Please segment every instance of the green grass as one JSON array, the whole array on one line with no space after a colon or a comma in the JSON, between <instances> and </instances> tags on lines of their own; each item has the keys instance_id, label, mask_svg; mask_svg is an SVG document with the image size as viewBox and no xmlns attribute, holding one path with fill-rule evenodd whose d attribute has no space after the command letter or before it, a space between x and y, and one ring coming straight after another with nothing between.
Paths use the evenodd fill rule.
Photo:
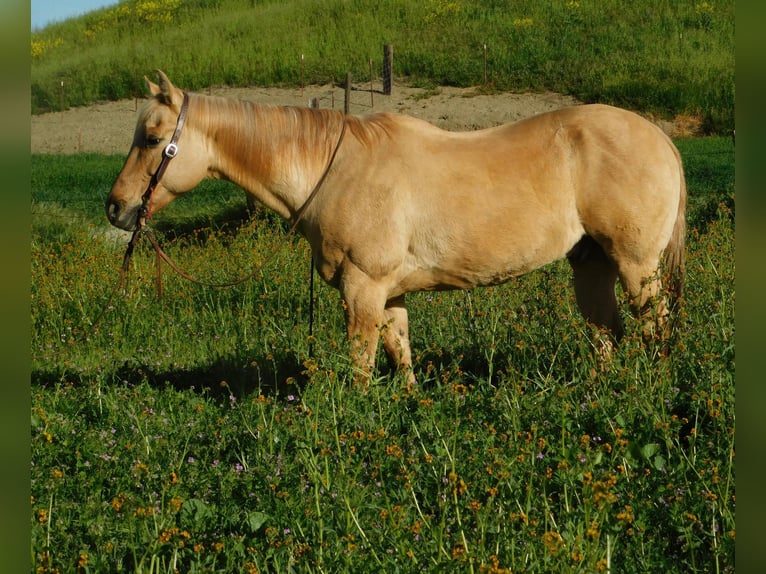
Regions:
<instances>
[{"instance_id":1,"label":"green grass","mask_svg":"<svg viewBox=\"0 0 766 574\"><path fill-rule=\"evenodd\" d=\"M417 294L408 297L418 387L410 388L384 366L366 393L352 384L338 293L318 282L314 341L308 338L308 247L302 239L284 237L284 225L268 215L246 218L243 194L229 185L211 181L155 216L168 252L195 275L221 281L265 264L256 279L232 289L216 290L187 283L165 271L163 300L154 296L154 258L146 246L137 251L129 285L112 300L101 323L89 327L109 299L126 242L104 236L103 199L123 159L116 156L33 156L31 537L30 569L39 572L440 572L733 572L735 539L734 408L734 150L729 138L678 141L685 161L690 197L686 297L670 359L641 344L640 327L627 317L628 335L611 363L596 377L590 330L576 312L566 263L556 264L500 287L464 292Z\"/></svg>"},{"instance_id":2,"label":"green grass","mask_svg":"<svg viewBox=\"0 0 766 574\"><path fill-rule=\"evenodd\" d=\"M196 91L213 84L244 85L298 85L302 76L307 83L341 81L349 71L357 81L368 81L370 58L380 75L384 43L394 45L394 76L419 85L484 85L484 45L487 51L485 90L553 90L573 95L584 101L610 103L667 117L683 114L699 117L708 133L730 133L734 126L734 0L668 2L657 0L641 2L579 0L492 2L473 0L392 0L385 2L362 0L289 1L217 0L190 2L151 2L147 0L125 0L118 5L32 33L32 110L39 113L100 100L133 97L143 93L142 77L158 67L167 72L177 85Z\"/></svg>"}]
</instances>

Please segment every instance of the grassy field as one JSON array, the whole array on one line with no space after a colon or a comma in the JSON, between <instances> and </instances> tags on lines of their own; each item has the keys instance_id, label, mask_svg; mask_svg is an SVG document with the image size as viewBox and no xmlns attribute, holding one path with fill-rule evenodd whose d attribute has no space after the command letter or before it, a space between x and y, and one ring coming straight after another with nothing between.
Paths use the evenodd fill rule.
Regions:
<instances>
[{"instance_id":1,"label":"grassy field","mask_svg":"<svg viewBox=\"0 0 766 574\"><path fill-rule=\"evenodd\" d=\"M349 71L357 81L369 80L371 59L376 77L381 73L383 44L394 45L394 73L397 79L425 85L483 86L487 90L552 90L576 96L583 101L611 103L671 118L679 114L698 117L707 133L730 133L734 126L734 0L668 2L661 0L630 2L615 0L498 1L458 0L333 0L317 1L222 0L168 1L124 0L116 6L34 32L31 41L32 111L42 112L109 99L128 98L142 94L142 76L160 67L179 84L198 91L212 84L243 85L292 85L341 81Z\"/></svg>"},{"instance_id":2,"label":"grassy field","mask_svg":"<svg viewBox=\"0 0 766 574\"><path fill-rule=\"evenodd\" d=\"M503 286L469 292L417 294L408 298L418 387L409 388L384 367L366 392L352 386L338 293L318 282L314 339L308 339L308 247L300 238L284 238L285 225L270 214L247 217L242 192L223 182L208 182L158 215L154 222L169 253L194 274L220 282L267 263L256 279L231 289L217 290L189 284L165 271L163 299L154 295L154 259L146 246L137 252L128 289L109 300L127 240L114 237L103 219L103 199L123 160L120 155L32 156L32 366L31 571L50 572L733 572L735 539L734 410L734 158L731 138L680 140L690 192L686 298L669 359L641 343L638 325L627 317L628 334L613 362L600 371L591 351L591 331L575 310L567 263L555 264ZM108 302L106 316L89 327Z\"/></svg>"}]
</instances>

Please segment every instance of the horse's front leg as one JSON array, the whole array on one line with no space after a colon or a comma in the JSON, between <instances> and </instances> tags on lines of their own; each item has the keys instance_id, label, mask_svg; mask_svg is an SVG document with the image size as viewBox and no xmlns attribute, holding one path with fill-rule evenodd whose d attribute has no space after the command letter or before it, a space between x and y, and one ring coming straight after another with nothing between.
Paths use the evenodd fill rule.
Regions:
<instances>
[{"instance_id":1,"label":"horse's front leg","mask_svg":"<svg viewBox=\"0 0 766 574\"><path fill-rule=\"evenodd\" d=\"M376 282L354 266L350 265L350 269L346 269L343 275L340 287L344 308L352 363L357 370L355 380L366 386L371 376L375 366L375 358L381 329L385 323L385 311L386 297L384 289Z\"/></svg>"}]
</instances>

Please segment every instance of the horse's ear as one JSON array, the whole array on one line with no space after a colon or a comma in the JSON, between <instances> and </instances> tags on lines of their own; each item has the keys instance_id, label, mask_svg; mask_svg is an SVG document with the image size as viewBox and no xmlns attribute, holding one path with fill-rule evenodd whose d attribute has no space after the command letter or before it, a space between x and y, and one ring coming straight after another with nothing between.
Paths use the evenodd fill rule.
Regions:
<instances>
[{"instance_id":1,"label":"horse's ear","mask_svg":"<svg viewBox=\"0 0 766 574\"><path fill-rule=\"evenodd\" d=\"M161 92L161 90L159 86L153 82L146 76L144 76L144 80L147 88L153 97L154 96L155 96Z\"/></svg>"},{"instance_id":2,"label":"horse's ear","mask_svg":"<svg viewBox=\"0 0 766 574\"><path fill-rule=\"evenodd\" d=\"M159 80L159 84L154 83L145 77L146 84L151 94L167 105L171 105L175 103L180 106L181 101L183 97L182 93L173 85L165 73L160 70L157 70Z\"/></svg>"}]
</instances>

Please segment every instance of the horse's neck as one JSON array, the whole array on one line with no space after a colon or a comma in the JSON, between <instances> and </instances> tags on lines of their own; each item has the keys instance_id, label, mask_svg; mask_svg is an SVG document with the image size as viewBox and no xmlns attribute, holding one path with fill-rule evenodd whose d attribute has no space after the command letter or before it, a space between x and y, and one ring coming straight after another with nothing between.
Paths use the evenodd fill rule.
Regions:
<instances>
[{"instance_id":1,"label":"horse's neck","mask_svg":"<svg viewBox=\"0 0 766 574\"><path fill-rule=\"evenodd\" d=\"M211 109L208 136L215 156L211 162L215 176L230 180L253 195L262 203L287 219L293 217L306 200L326 168L342 126L341 114L327 110L321 112L303 108L286 108L260 105L242 101L218 100L215 109Z\"/></svg>"}]
</instances>

